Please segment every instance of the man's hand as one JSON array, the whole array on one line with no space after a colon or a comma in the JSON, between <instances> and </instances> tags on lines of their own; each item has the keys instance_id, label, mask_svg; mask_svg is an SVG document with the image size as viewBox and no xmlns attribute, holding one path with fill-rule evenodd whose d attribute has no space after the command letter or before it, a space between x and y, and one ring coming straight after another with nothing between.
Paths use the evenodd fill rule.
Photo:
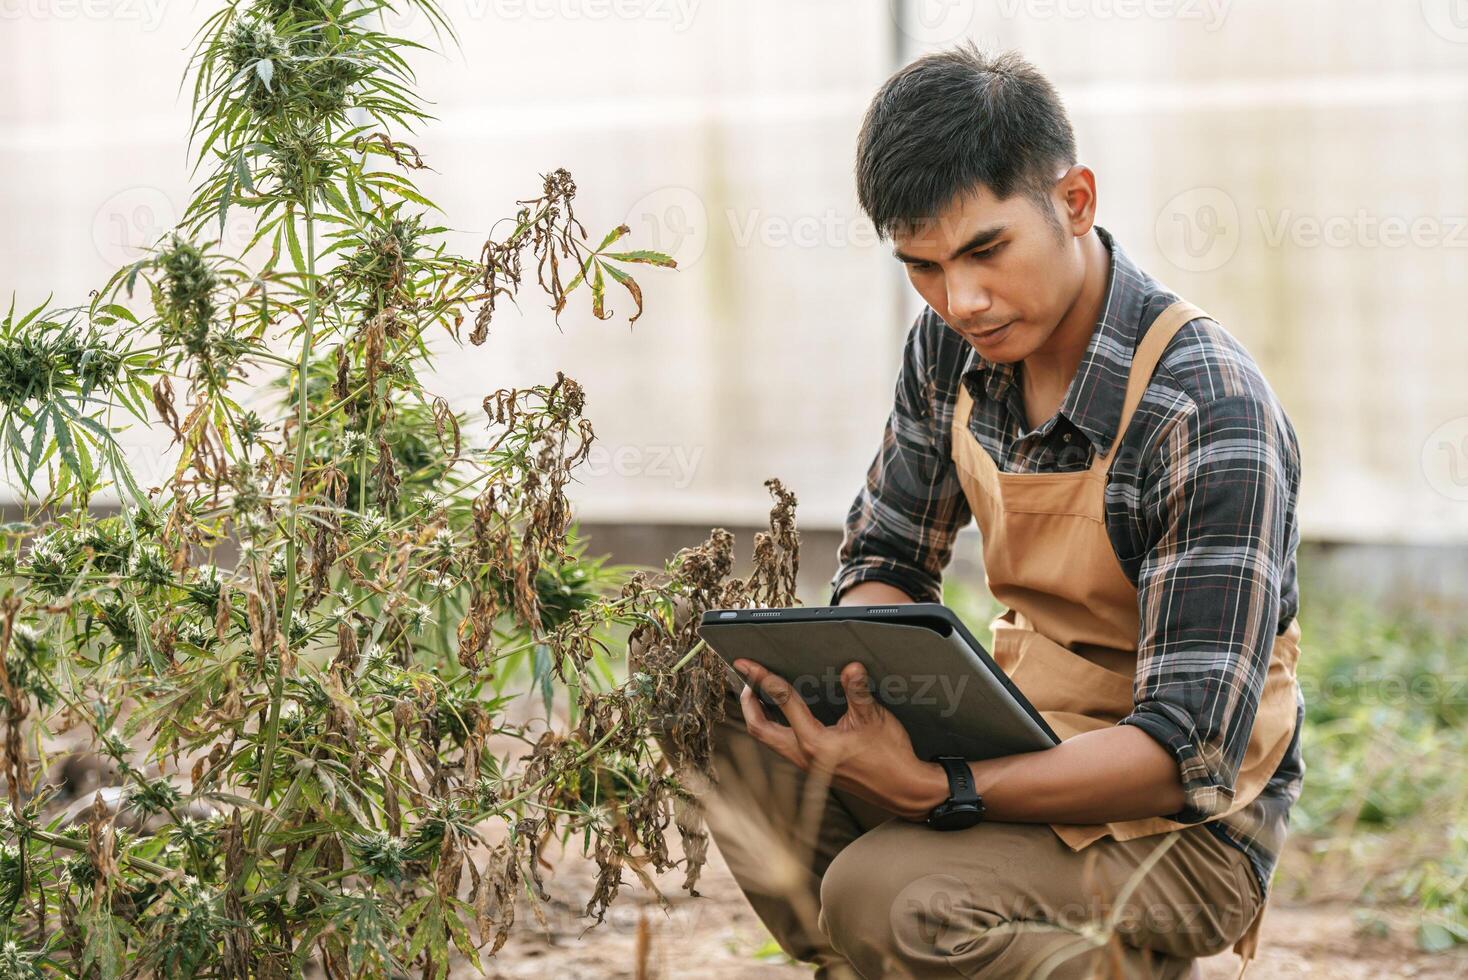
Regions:
<instances>
[{"instance_id":1,"label":"man's hand","mask_svg":"<svg viewBox=\"0 0 1468 980\"><path fill-rule=\"evenodd\" d=\"M984 760L968 760L976 790L984 800L987 820L1089 824L1176 814L1185 803L1178 766L1168 751L1135 725L1116 725L1074 736L1049 749ZM909 820L920 821L948 796L947 778L940 764L919 760L901 723L871 696L865 669L857 662L847 664L840 675L848 703L846 715L829 727L814 717L804 701L786 681L757 664L741 658L733 666L778 705L790 724L788 728L768 719L751 686L740 692L741 709L751 736L807 772L829 773L832 784Z\"/></svg>"},{"instance_id":2,"label":"man's hand","mask_svg":"<svg viewBox=\"0 0 1468 980\"><path fill-rule=\"evenodd\" d=\"M827 726L813 716L805 702L785 680L756 663L741 659L733 665L749 683L739 697L748 732L757 740L807 772L829 774L832 784L909 820L922 821L930 809L947 797L947 778L939 764L922 761L915 755L909 736L897 718L873 698L864 666L852 661L842 669L841 678L848 709L835 725ZM753 687L758 686L780 709L790 724L789 728L768 719Z\"/></svg>"}]
</instances>

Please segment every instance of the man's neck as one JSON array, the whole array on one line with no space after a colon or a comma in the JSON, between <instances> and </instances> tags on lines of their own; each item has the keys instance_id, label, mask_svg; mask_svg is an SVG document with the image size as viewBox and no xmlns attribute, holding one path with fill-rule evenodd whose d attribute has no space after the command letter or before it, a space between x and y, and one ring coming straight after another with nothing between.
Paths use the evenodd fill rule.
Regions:
<instances>
[{"instance_id":1,"label":"man's neck","mask_svg":"<svg viewBox=\"0 0 1468 980\"><path fill-rule=\"evenodd\" d=\"M1075 375L1099 320L1109 278L1111 258L1110 252L1093 227L1081 241L1086 261L1086 267L1081 288L1076 298L1046 342L1022 361L1026 392L1035 392L1042 401L1059 400ZM1059 392L1060 396L1047 398L1046 393L1052 394Z\"/></svg>"}]
</instances>

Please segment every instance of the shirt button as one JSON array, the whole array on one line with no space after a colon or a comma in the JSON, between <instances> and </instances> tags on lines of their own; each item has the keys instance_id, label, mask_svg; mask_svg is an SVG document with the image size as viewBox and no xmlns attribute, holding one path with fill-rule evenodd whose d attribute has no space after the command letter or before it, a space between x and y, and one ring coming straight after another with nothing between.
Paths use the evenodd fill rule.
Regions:
<instances>
[{"instance_id":1,"label":"shirt button","mask_svg":"<svg viewBox=\"0 0 1468 980\"><path fill-rule=\"evenodd\" d=\"M1063 442L1070 443L1072 439L1072 434L1068 432L1063 435Z\"/></svg>"}]
</instances>

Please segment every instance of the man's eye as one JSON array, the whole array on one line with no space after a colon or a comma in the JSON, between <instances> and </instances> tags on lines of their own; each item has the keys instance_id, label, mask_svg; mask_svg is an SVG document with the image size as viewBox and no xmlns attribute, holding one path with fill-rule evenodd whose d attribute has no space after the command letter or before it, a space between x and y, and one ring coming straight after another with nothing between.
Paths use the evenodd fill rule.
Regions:
<instances>
[{"instance_id":1,"label":"man's eye","mask_svg":"<svg viewBox=\"0 0 1468 980\"><path fill-rule=\"evenodd\" d=\"M1003 245L999 244L990 247L986 249L977 251L970 253L971 257L981 260L991 258L995 255L1002 249Z\"/></svg>"},{"instance_id":2,"label":"man's eye","mask_svg":"<svg viewBox=\"0 0 1468 980\"><path fill-rule=\"evenodd\" d=\"M915 262L913 263L909 263L910 268L917 272L929 272L935 267L931 262Z\"/></svg>"}]
</instances>

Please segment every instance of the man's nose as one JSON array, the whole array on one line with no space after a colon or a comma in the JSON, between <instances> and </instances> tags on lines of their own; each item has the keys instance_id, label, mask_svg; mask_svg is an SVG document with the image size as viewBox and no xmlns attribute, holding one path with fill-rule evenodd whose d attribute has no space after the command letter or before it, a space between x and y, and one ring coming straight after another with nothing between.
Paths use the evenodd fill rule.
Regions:
<instances>
[{"instance_id":1,"label":"man's nose","mask_svg":"<svg viewBox=\"0 0 1468 980\"><path fill-rule=\"evenodd\" d=\"M950 315L957 320L965 320L985 313L992 307L992 294L982 283L973 281L950 281L948 288L948 302Z\"/></svg>"}]
</instances>

